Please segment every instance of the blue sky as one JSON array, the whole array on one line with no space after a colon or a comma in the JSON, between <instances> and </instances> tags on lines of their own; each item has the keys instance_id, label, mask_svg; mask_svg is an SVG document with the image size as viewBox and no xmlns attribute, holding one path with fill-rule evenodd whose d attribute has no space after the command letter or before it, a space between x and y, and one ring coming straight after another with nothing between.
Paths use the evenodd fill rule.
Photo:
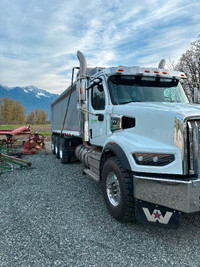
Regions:
<instances>
[{"instance_id":1,"label":"blue sky","mask_svg":"<svg viewBox=\"0 0 200 267\"><path fill-rule=\"evenodd\" d=\"M164 58L176 63L184 52L190 47L190 43L195 40L200 32L200 2L192 0L174 0L170 1L156 0L95 0L91 1L86 0L0 0L0 84L8 86L20 86L33 85L53 93L60 93L70 84L71 72L72 67L79 65L76 56L77 50L83 51L89 67L100 66L104 67L124 65L131 66L157 66L160 59Z\"/></svg>"}]
</instances>

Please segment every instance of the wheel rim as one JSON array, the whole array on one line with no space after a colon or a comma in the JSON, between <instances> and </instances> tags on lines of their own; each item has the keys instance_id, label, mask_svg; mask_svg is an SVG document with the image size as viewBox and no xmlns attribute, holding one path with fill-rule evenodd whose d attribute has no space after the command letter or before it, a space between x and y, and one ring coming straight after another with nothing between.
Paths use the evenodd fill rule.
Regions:
<instances>
[{"instance_id":1,"label":"wheel rim","mask_svg":"<svg viewBox=\"0 0 200 267\"><path fill-rule=\"evenodd\" d=\"M110 202L113 206L118 206L120 202L121 196L121 194L119 182L115 173L114 172L110 172L107 177L106 182L106 190L108 198Z\"/></svg>"},{"instance_id":2,"label":"wheel rim","mask_svg":"<svg viewBox=\"0 0 200 267\"><path fill-rule=\"evenodd\" d=\"M60 157L62 160L63 154L62 147L60 147L60 152L59 150Z\"/></svg>"},{"instance_id":3,"label":"wheel rim","mask_svg":"<svg viewBox=\"0 0 200 267\"><path fill-rule=\"evenodd\" d=\"M57 155L58 151L58 144L56 142L55 147L55 152Z\"/></svg>"},{"instance_id":4,"label":"wheel rim","mask_svg":"<svg viewBox=\"0 0 200 267\"><path fill-rule=\"evenodd\" d=\"M53 152L55 150L55 146L53 142L52 141L51 147Z\"/></svg>"}]
</instances>

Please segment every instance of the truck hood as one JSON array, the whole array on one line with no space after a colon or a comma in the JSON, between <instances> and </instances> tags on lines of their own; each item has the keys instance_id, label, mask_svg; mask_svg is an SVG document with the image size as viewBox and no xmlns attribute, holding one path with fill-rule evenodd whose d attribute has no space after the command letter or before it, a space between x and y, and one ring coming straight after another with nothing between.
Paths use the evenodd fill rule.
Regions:
<instances>
[{"instance_id":1,"label":"truck hood","mask_svg":"<svg viewBox=\"0 0 200 267\"><path fill-rule=\"evenodd\" d=\"M134 109L144 110L145 112L154 110L156 113L159 112L166 112L170 114L173 113L173 114L177 114L184 118L184 117L193 116L200 116L200 105L198 104L188 104L164 102L163 103L157 102L145 102L137 103L139 102L135 103L131 103L119 106L115 106L114 108L114 112L118 110L122 110L126 113L129 112Z\"/></svg>"},{"instance_id":2,"label":"truck hood","mask_svg":"<svg viewBox=\"0 0 200 267\"><path fill-rule=\"evenodd\" d=\"M174 136L175 118L177 117L183 121L187 117L200 117L200 105L188 104L174 103L170 103L145 102L135 103L131 103L123 105L113 106L113 114L122 115L135 118L135 128L126 129L127 132L146 137L150 139L154 139L158 142L160 142L171 145L174 145Z\"/></svg>"}]
</instances>

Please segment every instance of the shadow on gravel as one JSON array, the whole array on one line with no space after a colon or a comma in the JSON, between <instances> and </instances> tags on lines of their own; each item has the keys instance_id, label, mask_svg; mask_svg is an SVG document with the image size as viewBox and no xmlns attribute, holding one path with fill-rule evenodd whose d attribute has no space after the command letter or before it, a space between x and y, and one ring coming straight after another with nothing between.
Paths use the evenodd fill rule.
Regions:
<instances>
[{"instance_id":1,"label":"shadow on gravel","mask_svg":"<svg viewBox=\"0 0 200 267\"><path fill-rule=\"evenodd\" d=\"M111 266L167 266L200 266L199 250L200 222L200 213L190 214L183 214L181 227L177 230L164 229L153 227L144 227L136 222L121 224L110 216L104 202L100 184L95 182L81 172L80 164L76 163L64 165L50 153L50 142L47 146L49 155L40 154L24 157L32 163L33 169L27 170L17 170L12 173L0 175L0 267L15 266L92 266L102 267Z\"/></svg>"}]
</instances>

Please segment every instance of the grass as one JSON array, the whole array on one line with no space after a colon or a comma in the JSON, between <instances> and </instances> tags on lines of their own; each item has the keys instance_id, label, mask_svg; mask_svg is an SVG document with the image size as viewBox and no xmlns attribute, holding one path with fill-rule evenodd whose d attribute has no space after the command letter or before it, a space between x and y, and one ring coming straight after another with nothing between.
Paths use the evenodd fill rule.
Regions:
<instances>
[{"instance_id":1,"label":"grass","mask_svg":"<svg viewBox=\"0 0 200 267\"><path fill-rule=\"evenodd\" d=\"M38 132L38 133L43 135L44 136L50 136L51 134L51 132Z\"/></svg>"},{"instance_id":2,"label":"grass","mask_svg":"<svg viewBox=\"0 0 200 267\"><path fill-rule=\"evenodd\" d=\"M25 126L23 125L0 125L0 129L13 129L18 128L22 126Z\"/></svg>"}]
</instances>

